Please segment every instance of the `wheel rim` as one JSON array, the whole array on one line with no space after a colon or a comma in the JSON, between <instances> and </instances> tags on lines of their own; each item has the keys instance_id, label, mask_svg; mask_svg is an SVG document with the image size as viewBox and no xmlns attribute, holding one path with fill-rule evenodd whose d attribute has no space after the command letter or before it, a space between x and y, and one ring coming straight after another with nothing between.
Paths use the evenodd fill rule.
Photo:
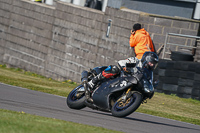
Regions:
<instances>
[{"instance_id":1,"label":"wheel rim","mask_svg":"<svg viewBox=\"0 0 200 133\"><path fill-rule=\"evenodd\" d=\"M70 99L71 101L75 101L79 100L84 97L84 93L81 94L77 92L78 89L84 86L80 86L78 87L71 92Z\"/></svg>"},{"instance_id":2,"label":"wheel rim","mask_svg":"<svg viewBox=\"0 0 200 133\"><path fill-rule=\"evenodd\" d=\"M115 103L114 106L114 110L118 112L123 111L130 107L135 101L136 97L133 95L130 97L125 101L120 100L120 101Z\"/></svg>"}]
</instances>

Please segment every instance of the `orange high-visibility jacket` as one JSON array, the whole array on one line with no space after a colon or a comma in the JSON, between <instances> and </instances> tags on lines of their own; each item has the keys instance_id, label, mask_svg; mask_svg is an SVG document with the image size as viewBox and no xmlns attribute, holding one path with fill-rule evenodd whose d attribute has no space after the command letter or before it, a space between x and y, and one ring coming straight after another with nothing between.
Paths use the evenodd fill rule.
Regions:
<instances>
[{"instance_id":1,"label":"orange high-visibility jacket","mask_svg":"<svg viewBox=\"0 0 200 133\"><path fill-rule=\"evenodd\" d=\"M137 58L140 59L141 59L143 55L146 51L150 51L154 52L155 51L154 48L151 38L148 32L143 28L143 29L138 30L134 33L136 34L131 34L130 39L130 41L129 42L131 47L134 47L135 53Z\"/></svg>"}]
</instances>

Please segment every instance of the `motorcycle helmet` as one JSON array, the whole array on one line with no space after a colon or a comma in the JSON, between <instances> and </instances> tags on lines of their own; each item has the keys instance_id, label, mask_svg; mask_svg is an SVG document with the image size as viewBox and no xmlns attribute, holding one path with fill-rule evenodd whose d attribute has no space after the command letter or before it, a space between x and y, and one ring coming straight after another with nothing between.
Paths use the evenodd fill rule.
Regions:
<instances>
[{"instance_id":1,"label":"motorcycle helmet","mask_svg":"<svg viewBox=\"0 0 200 133\"><path fill-rule=\"evenodd\" d=\"M152 52L145 52L141 60L143 67L144 67L153 71L155 69L156 69L159 59L156 53Z\"/></svg>"}]
</instances>

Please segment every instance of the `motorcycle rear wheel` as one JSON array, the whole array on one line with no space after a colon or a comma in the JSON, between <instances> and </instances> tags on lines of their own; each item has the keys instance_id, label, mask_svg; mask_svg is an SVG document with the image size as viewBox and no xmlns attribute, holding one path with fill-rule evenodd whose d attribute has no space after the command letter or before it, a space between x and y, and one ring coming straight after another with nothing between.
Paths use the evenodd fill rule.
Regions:
<instances>
[{"instance_id":1,"label":"motorcycle rear wheel","mask_svg":"<svg viewBox=\"0 0 200 133\"><path fill-rule=\"evenodd\" d=\"M78 86L70 92L68 96L66 101L69 108L74 109L81 109L86 107L84 103L84 102L86 98L85 97L85 93L81 95L78 95L78 91L76 91L82 87L84 86L80 85Z\"/></svg>"},{"instance_id":2,"label":"motorcycle rear wheel","mask_svg":"<svg viewBox=\"0 0 200 133\"><path fill-rule=\"evenodd\" d=\"M129 115L135 111L140 105L142 102L142 95L139 93L136 92L134 93L128 98L127 99L124 103L124 100L123 102L121 98L121 101L120 98L116 101L111 110L112 115L116 117L124 117Z\"/></svg>"}]
</instances>

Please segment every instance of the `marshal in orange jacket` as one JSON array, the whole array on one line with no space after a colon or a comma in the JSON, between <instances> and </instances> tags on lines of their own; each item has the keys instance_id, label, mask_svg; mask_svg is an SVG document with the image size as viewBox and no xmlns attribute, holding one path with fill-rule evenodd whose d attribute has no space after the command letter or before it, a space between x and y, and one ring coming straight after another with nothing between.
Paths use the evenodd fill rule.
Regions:
<instances>
[{"instance_id":1,"label":"marshal in orange jacket","mask_svg":"<svg viewBox=\"0 0 200 133\"><path fill-rule=\"evenodd\" d=\"M140 59L141 59L143 55L146 51L150 51L154 52L155 51L154 48L151 38L149 35L149 33L143 28L141 29L136 31L135 34L131 34L130 39L130 41L129 42L131 47L134 47L135 53L137 58Z\"/></svg>"}]
</instances>

